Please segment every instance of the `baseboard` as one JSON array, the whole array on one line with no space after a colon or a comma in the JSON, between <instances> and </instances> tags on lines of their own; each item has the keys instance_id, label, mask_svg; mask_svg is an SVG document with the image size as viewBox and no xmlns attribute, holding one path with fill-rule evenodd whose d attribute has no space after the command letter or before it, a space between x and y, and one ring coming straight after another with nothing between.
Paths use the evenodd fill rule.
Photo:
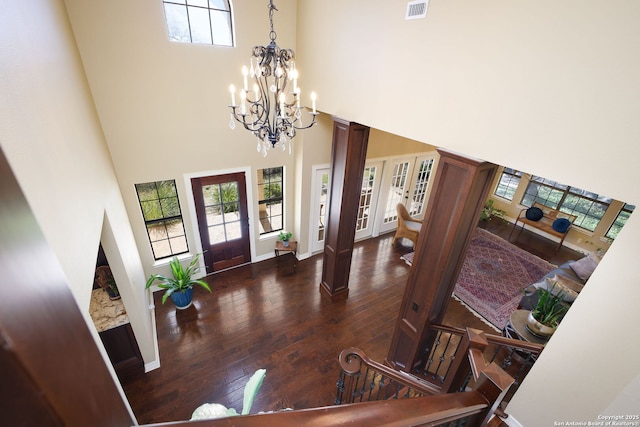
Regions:
<instances>
[{"instance_id":1,"label":"baseboard","mask_svg":"<svg viewBox=\"0 0 640 427\"><path fill-rule=\"evenodd\" d=\"M146 373L147 373L156 369L160 368L160 363L159 359L154 360L154 361L147 363L144 364L145 372Z\"/></svg>"}]
</instances>

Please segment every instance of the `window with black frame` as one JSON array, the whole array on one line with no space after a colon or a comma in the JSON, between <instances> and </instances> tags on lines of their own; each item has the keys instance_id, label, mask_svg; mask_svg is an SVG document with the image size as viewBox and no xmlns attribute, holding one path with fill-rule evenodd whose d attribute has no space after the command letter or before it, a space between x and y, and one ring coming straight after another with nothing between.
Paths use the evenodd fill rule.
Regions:
<instances>
[{"instance_id":1,"label":"window with black frame","mask_svg":"<svg viewBox=\"0 0 640 427\"><path fill-rule=\"evenodd\" d=\"M260 235L262 235L282 230L284 222L283 174L283 167L274 167L274 168L257 169L257 181Z\"/></svg>"},{"instance_id":2,"label":"window with black frame","mask_svg":"<svg viewBox=\"0 0 640 427\"><path fill-rule=\"evenodd\" d=\"M499 181L494 192L495 195L508 200L513 200L514 195L521 180L522 172L509 168L504 167Z\"/></svg>"},{"instance_id":3,"label":"window with black frame","mask_svg":"<svg viewBox=\"0 0 640 427\"><path fill-rule=\"evenodd\" d=\"M532 176L524 195L521 204L530 208L536 202L540 203L550 208L558 210L565 213L578 216L573 225L590 231L594 231L612 202L612 198L604 197L592 192L563 184L537 176Z\"/></svg>"},{"instance_id":4,"label":"window with black frame","mask_svg":"<svg viewBox=\"0 0 640 427\"><path fill-rule=\"evenodd\" d=\"M163 0L166 21L169 40L186 43L197 43L231 47L234 45L232 25L233 19L230 5L228 0Z\"/></svg>"},{"instance_id":5,"label":"window with black frame","mask_svg":"<svg viewBox=\"0 0 640 427\"><path fill-rule=\"evenodd\" d=\"M616 218L610 227L605 236L611 239L615 239L620 231L626 223L628 219L635 209L635 205L625 204L616 217Z\"/></svg>"},{"instance_id":6,"label":"window with black frame","mask_svg":"<svg viewBox=\"0 0 640 427\"><path fill-rule=\"evenodd\" d=\"M188 252L188 246L180 207L175 180L166 180L139 184L135 184L136 191L144 219L149 240L155 260L157 260Z\"/></svg>"}]
</instances>

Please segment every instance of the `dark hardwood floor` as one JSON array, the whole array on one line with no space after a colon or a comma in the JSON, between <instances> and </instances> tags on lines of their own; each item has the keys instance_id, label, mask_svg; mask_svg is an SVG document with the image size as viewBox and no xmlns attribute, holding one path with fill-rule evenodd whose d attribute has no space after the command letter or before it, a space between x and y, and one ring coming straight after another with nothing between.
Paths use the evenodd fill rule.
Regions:
<instances>
[{"instance_id":1,"label":"dark hardwood floor","mask_svg":"<svg viewBox=\"0 0 640 427\"><path fill-rule=\"evenodd\" d=\"M407 246L391 245L392 233L355 244L351 270L349 299L333 303L319 292L323 256L317 255L294 264L292 254L235 269L207 277L213 290L210 295L200 288L194 291L194 305L185 311L176 310L171 303L160 304L161 293L154 294L161 368L127 380L122 385L140 424L189 419L194 409L204 403L219 403L241 412L244 386L256 369L265 368L267 372L263 385L252 407L252 413L292 407L300 409L333 404L338 376L337 358L341 350L354 345L361 348L374 360L383 362L390 344L409 269L399 257L412 249ZM515 243L553 263L579 258L580 254L563 247L556 255L554 243L524 231ZM457 301L451 299L444 322L450 326L472 327L494 333L493 329L476 317ZM481 226L506 238L512 226L492 221Z\"/></svg>"}]
</instances>

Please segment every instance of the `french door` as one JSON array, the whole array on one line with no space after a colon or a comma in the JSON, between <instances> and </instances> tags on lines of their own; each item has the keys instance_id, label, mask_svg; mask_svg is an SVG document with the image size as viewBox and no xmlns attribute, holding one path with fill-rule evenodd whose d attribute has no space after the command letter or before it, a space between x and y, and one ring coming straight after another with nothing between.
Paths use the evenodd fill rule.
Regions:
<instances>
[{"instance_id":1,"label":"french door","mask_svg":"<svg viewBox=\"0 0 640 427\"><path fill-rule=\"evenodd\" d=\"M360 240L393 230L397 227L397 203L404 203L411 215L417 218L423 218L437 154L431 154L383 161L367 162L364 170L357 218L355 239ZM328 179L330 170L328 166L316 167L312 185L313 189L311 215L311 252L318 252L324 248L325 214L328 201Z\"/></svg>"},{"instance_id":2,"label":"french door","mask_svg":"<svg viewBox=\"0 0 640 427\"><path fill-rule=\"evenodd\" d=\"M377 223L378 232L382 233L393 230L397 227L397 204L403 203L411 215L416 218L423 218L425 210L436 154L436 153L422 156L398 159L390 161L383 180L379 207L380 219Z\"/></svg>"},{"instance_id":3,"label":"french door","mask_svg":"<svg viewBox=\"0 0 640 427\"><path fill-rule=\"evenodd\" d=\"M361 240L371 236L373 232L375 217L380 190L380 186L383 168L383 162L368 163L365 166L362 182L356 226L355 240Z\"/></svg>"},{"instance_id":4,"label":"french door","mask_svg":"<svg viewBox=\"0 0 640 427\"><path fill-rule=\"evenodd\" d=\"M195 207L207 274L251 262L251 257L245 174L243 172L204 177L191 179Z\"/></svg>"}]
</instances>

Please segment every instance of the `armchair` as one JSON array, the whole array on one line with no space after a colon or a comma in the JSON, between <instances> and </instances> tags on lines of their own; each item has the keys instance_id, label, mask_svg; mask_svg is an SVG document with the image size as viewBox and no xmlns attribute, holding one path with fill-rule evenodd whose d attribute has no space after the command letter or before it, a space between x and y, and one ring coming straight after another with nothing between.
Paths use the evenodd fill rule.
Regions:
<instances>
[{"instance_id":1,"label":"armchair","mask_svg":"<svg viewBox=\"0 0 640 427\"><path fill-rule=\"evenodd\" d=\"M416 245L420 229L423 221L412 218L404 205L400 203L397 205L398 221L397 229L393 239L392 244L395 244L396 240L400 238L406 238L412 241L414 246Z\"/></svg>"}]
</instances>

